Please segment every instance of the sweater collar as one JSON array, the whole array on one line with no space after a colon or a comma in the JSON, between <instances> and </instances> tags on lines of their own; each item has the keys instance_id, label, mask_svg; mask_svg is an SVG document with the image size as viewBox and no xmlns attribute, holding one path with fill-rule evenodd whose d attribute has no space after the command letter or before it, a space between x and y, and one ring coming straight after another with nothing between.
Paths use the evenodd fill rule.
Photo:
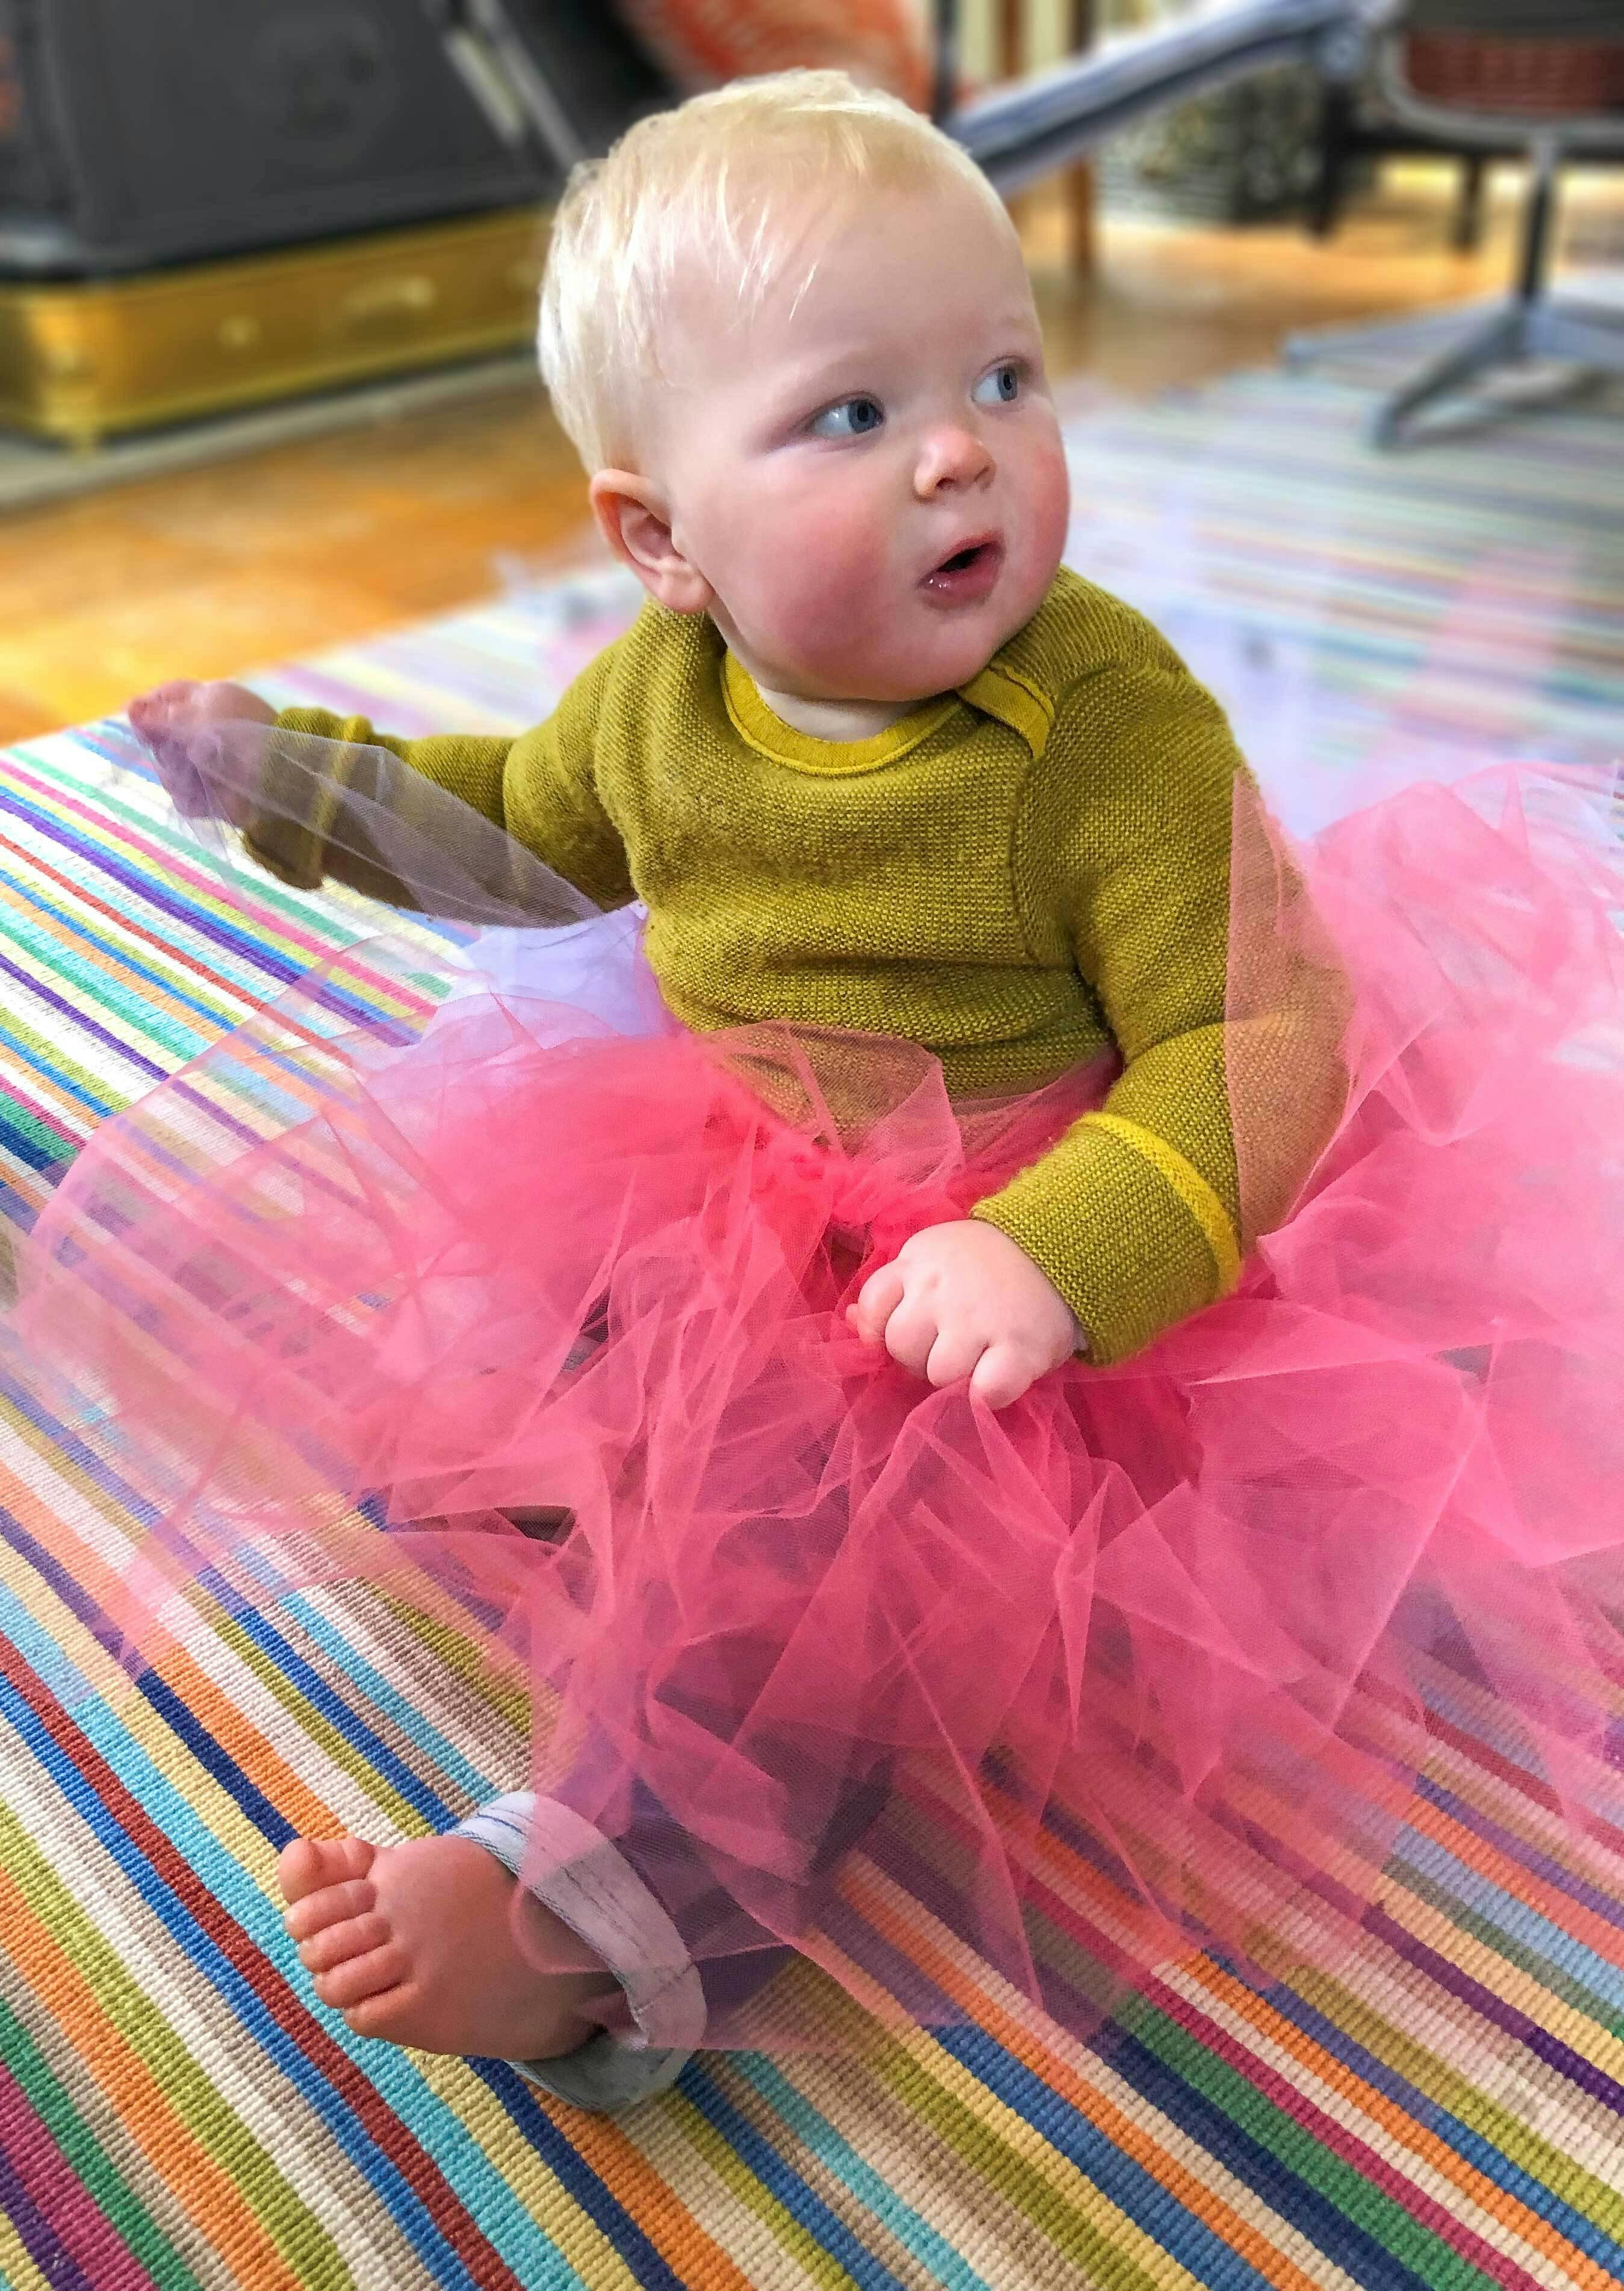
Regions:
<instances>
[{"instance_id":1,"label":"sweater collar","mask_svg":"<svg viewBox=\"0 0 1624 2291\"><path fill-rule=\"evenodd\" d=\"M879 734L857 742L832 742L799 730L777 716L764 701L748 672L730 651L724 652L721 672L723 700L732 726L749 746L775 761L800 771L831 776L864 774L892 763L925 743L963 703L1013 729L1037 760L1044 751L1054 719L1054 701L1010 658L1018 634L975 677L956 691L918 703Z\"/></svg>"},{"instance_id":2,"label":"sweater collar","mask_svg":"<svg viewBox=\"0 0 1624 2291\"><path fill-rule=\"evenodd\" d=\"M913 707L879 734L857 742L832 742L799 730L777 716L763 700L748 672L730 652L724 653L721 690L732 726L748 745L776 761L804 772L825 776L848 776L879 769L921 744L953 713L958 703L957 695L944 695Z\"/></svg>"}]
</instances>

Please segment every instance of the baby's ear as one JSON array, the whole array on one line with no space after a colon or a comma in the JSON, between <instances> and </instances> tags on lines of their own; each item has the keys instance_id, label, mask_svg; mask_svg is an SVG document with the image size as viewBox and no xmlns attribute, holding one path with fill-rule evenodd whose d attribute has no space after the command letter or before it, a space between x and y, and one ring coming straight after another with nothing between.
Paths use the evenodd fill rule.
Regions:
<instances>
[{"instance_id":1,"label":"baby's ear","mask_svg":"<svg viewBox=\"0 0 1624 2291\"><path fill-rule=\"evenodd\" d=\"M678 548L672 535L669 507L660 488L649 480L624 470L603 470L591 480L590 495L595 519L610 550L635 573L651 596L671 611L693 614L707 610L715 594L710 584Z\"/></svg>"}]
</instances>

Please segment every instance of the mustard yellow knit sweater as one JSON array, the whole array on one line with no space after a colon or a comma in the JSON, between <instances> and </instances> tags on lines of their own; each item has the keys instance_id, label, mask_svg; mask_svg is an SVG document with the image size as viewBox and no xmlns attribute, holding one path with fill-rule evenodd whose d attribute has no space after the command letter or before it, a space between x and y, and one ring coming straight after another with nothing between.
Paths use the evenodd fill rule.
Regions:
<instances>
[{"instance_id":1,"label":"mustard yellow knit sweater","mask_svg":"<svg viewBox=\"0 0 1624 2291\"><path fill-rule=\"evenodd\" d=\"M1241 761L1222 711L1143 617L1073 573L1062 570L1037 614L963 690L922 703L875 738L835 744L799 733L774 716L705 617L679 616L653 605L575 680L547 722L515 739L458 736L382 739L366 720L299 709L278 719L288 730L383 746L486 816L605 909L640 897L647 907L647 955L673 1014L701 1031L770 1019L902 1037L936 1052L954 1094L1027 1089L1113 1050L1122 1069L1103 1107L973 1212L1011 1236L1045 1271L1087 1330L1091 1358L1113 1363L1228 1289L1239 1270L1237 1174L1223 1057L1232 815Z\"/></svg>"}]
</instances>

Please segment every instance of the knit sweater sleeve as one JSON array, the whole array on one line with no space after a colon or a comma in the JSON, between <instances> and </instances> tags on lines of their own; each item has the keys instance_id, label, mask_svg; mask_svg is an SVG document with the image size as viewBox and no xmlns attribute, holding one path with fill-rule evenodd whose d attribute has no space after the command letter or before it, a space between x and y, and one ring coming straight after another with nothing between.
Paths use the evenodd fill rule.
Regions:
<instances>
[{"instance_id":1,"label":"knit sweater sleeve","mask_svg":"<svg viewBox=\"0 0 1624 2291\"><path fill-rule=\"evenodd\" d=\"M454 734L406 740L380 732L363 716L342 717L319 709L292 709L278 715L276 729L331 743L330 790L312 780L301 744L284 752L301 760L295 783L272 739L262 784L264 800L244 829L249 854L285 881L310 888L331 878L397 905L414 906L414 894L370 853L352 824L343 848L326 832L344 784L346 754L362 747L382 748L404 762L417 779L444 790L495 824L603 908L621 904L633 896L623 842L599 800L593 769L598 732L620 646L611 644L574 680L546 722L516 738ZM410 808L414 782L407 780L397 792L401 808Z\"/></svg>"},{"instance_id":2,"label":"knit sweater sleeve","mask_svg":"<svg viewBox=\"0 0 1624 2291\"><path fill-rule=\"evenodd\" d=\"M1099 1111L1084 1117L1044 1156L972 1212L1004 1231L1038 1263L1078 1315L1097 1363L1120 1360L1234 1285L1241 1263L1239 1186L1225 1057L1231 846L1236 789L1246 771L1220 708L1163 647L1143 656L1105 665L1063 700L1047 749L1034 768L1015 834L1015 883L1035 953L1073 960L1122 1054L1122 1073Z\"/></svg>"}]
</instances>

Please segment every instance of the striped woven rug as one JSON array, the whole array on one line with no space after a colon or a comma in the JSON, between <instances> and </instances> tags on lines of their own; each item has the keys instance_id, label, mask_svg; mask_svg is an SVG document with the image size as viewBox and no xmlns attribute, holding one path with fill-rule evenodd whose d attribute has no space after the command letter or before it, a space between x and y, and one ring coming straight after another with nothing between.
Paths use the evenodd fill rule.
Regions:
<instances>
[{"instance_id":1,"label":"striped woven rug","mask_svg":"<svg viewBox=\"0 0 1624 2291\"><path fill-rule=\"evenodd\" d=\"M447 1632L369 1593L200 1583L158 1661L126 1661L105 1600L141 1503L50 1423L8 1403L0 1416L0 2279L10 2291L318 2291L470 2285L746 2291L1314 2287L1559 2287L1596 2291L1624 2278L1624 1776L1580 1857L1465 1679L1434 1682L1435 1750L1358 1950L1337 1968L1258 1995L1204 1958L1169 1965L1099 2048L1069 2043L975 1965L940 1970L943 1938L921 1909L893 1903L896 1940L970 1998L970 2022L945 2042L921 2034L864 2058L702 2058L671 2094L611 2123L543 2102L499 2064L419 2059L362 2042L310 2004L270 1889L276 1852L294 1829L353 1827L381 1840L437 1829L523 1771L525 1713ZM1363 398L1333 384L1254 377L1161 409L1097 413L1073 430L1079 505L1073 561L1144 601L1227 697L1283 808L1304 824L1336 808L1356 768L1450 771L1484 753L1606 758L1624 741L1624 458L1615 422L1572 413L1396 464L1373 461L1357 442ZM0 1207L25 1224L48 1171L104 1119L316 961L374 927L363 904L218 872L168 821L151 783L113 768L108 727L17 749L0 776ZM258 679L275 697L366 709L392 728L502 727L533 719L630 608L617 578L593 574ZM1055 1889L1087 1906L1087 1867L1056 1858ZM422 987L432 993L441 946L423 932Z\"/></svg>"}]
</instances>

